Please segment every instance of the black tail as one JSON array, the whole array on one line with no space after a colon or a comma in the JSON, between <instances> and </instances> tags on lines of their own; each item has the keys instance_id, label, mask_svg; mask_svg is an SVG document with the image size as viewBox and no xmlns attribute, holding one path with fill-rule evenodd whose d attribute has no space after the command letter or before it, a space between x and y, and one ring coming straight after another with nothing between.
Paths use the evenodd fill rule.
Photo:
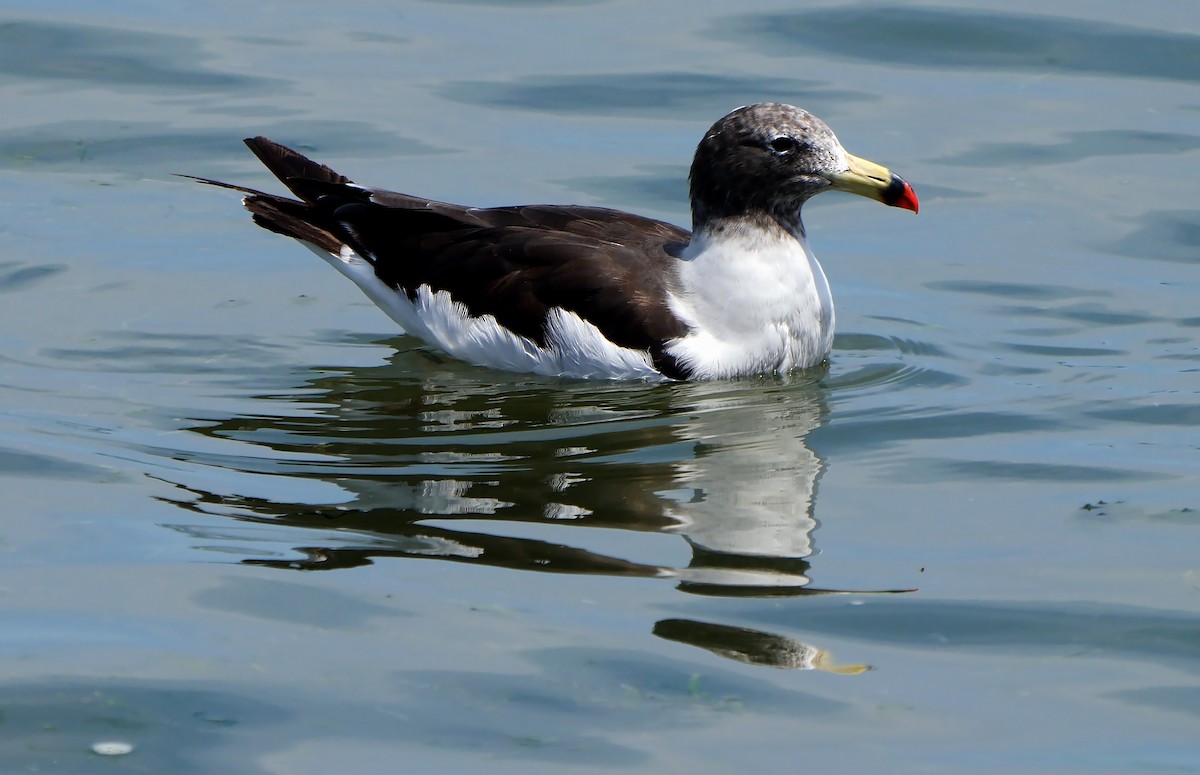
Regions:
<instances>
[{"instance_id":1,"label":"black tail","mask_svg":"<svg viewBox=\"0 0 1200 775\"><path fill-rule=\"evenodd\" d=\"M309 159L298 152L264 137L245 138L245 143L270 171L296 195L310 204L315 201L305 194L312 191L301 186L294 185L293 181L318 181L323 183L342 184L353 183L350 179L321 164Z\"/></svg>"},{"instance_id":2,"label":"black tail","mask_svg":"<svg viewBox=\"0 0 1200 775\"><path fill-rule=\"evenodd\" d=\"M253 215L254 221L261 227L314 245L329 252L337 254L346 241L336 235L339 227L315 206L318 190L328 186L352 183L349 179L287 147L263 137L247 138L245 143L273 174L281 180L301 201L207 178L188 175L180 175L204 184L238 191L244 194L243 204Z\"/></svg>"}]
</instances>

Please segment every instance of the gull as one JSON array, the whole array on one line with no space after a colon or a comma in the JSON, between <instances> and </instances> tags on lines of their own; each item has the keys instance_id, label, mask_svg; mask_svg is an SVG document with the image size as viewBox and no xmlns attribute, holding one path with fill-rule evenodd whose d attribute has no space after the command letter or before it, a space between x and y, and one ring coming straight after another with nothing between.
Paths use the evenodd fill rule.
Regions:
<instances>
[{"instance_id":1,"label":"gull","mask_svg":"<svg viewBox=\"0 0 1200 775\"><path fill-rule=\"evenodd\" d=\"M911 185L885 168L847 153L825 123L804 109L777 102L741 106L716 122L699 142L689 174L692 230L615 209L570 205L532 205L477 208L364 186L263 136L247 139L246 144L296 198L203 178L193 179L244 193L243 203L259 226L298 240L352 281L408 334L449 355L473 364L510 371L576 378L663 380L707 380L786 372L821 364L831 351L836 316L827 279L808 243L800 209L809 198L825 190L842 190L917 213L918 199Z\"/></svg>"}]
</instances>

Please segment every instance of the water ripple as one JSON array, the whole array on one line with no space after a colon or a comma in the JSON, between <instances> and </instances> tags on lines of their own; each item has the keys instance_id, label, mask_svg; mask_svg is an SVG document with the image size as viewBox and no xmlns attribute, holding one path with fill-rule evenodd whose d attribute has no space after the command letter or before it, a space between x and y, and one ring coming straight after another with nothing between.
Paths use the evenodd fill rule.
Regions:
<instances>
[{"instance_id":1,"label":"water ripple","mask_svg":"<svg viewBox=\"0 0 1200 775\"><path fill-rule=\"evenodd\" d=\"M946 8L923 8L906 5L878 5L732 16L712 23L709 34L715 38L738 41L756 50L780 56L795 56L817 50L836 58L940 69L982 69L1002 72L1053 71L1079 74L1176 80L1187 82L1200 81L1200 36L1067 17Z\"/></svg>"},{"instance_id":2,"label":"water ripple","mask_svg":"<svg viewBox=\"0 0 1200 775\"><path fill-rule=\"evenodd\" d=\"M1067 164L1098 157L1157 154L1162 155L1176 155L1200 148L1200 136L1180 133L1119 129L1085 131L1066 133L1062 141L1055 143L1006 142L981 144L968 151L935 159L942 163L967 167L1010 167L1021 164L1043 166L1058 164Z\"/></svg>"},{"instance_id":3,"label":"water ripple","mask_svg":"<svg viewBox=\"0 0 1200 775\"><path fill-rule=\"evenodd\" d=\"M7 293L21 291L48 278L66 271L68 267L64 264L46 264L33 266L23 265L18 262L5 262L0 264L0 293Z\"/></svg>"},{"instance_id":4,"label":"water ripple","mask_svg":"<svg viewBox=\"0 0 1200 775\"><path fill-rule=\"evenodd\" d=\"M792 78L766 77L760 74L742 76L675 72L642 72L579 75L525 76L508 82L486 81L455 81L440 88L442 96L453 101L515 110L592 115L610 115L615 114L661 116L665 108L681 118L695 116L709 120L732 106L760 100L779 99L780 95L790 95L816 110L833 103L871 99L863 93L829 88L823 83Z\"/></svg>"},{"instance_id":5,"label":"water ripple","mask_svg":"<svg viewBox=\"0 0 1200 775\"><path fill-rule=\"evenodd\" d=\"M945 281L931 281L924 284L928 289L992 296L1009 299L1015 299L1031 301L1056 301L1092 297L1103 297L1112 296L1109 292L1058 285L1045 284L966 280L949 280Z\"/></svg>"},{"instance_id":6,"label":"water ripple","mask_svg":"<svg viewBox=\"0 0 1200 775\"><path fill-rule=\"evenodd\" d=\"M276 90L287 88L284 82L263 77L208 71L196 64L206 58L198 40L182 36L61 22L22 20L0 23L0 74L25 79L81 81L108 88L118 85L126 89L139 88L176 92L181 90L192 91Z\"/></svg>"},{"instance_id":7,"label":"water ripple","mask_svg":"<svg viewBox=\"0 0 1200 775\"><path fill-rule=\"evenodd\" d=\"M881 388L896 389L906 387L929 388L942 388L962 386L969 383L966 378L952 373L903 362L873 363L840 374L827 382L830 388L837 391L859 390L869 388Z\"/></svg>"},{"instance_id":8,"label":"water ripple","mask_svg":"<svg viewBox=\"0 0 1200 775\"><path fill-rule=\"evenodd\" d=\"M1196 210L1155 210L1137 216L1138 227L1131 233L1107 246L1108 252L1139 259L1186 264L1200 263L1200 219Z\"/></svg>"},{"instance_id":9,"label":"water ripple","mask_svg":"<svg viewBox=\"0 0 1200 775\"><path fill-rule=\"evenodd\" d=\"M0 168L19 169L35 168L40 172L117 172L127 175L163 177L181 171L179 159L184 158L212 173L211 160L236 157L239 164L250 164L239 141L243 131L225 127L217 129L183 129L156 122L98 120L74 120L21 127L0 132ZM251 124L254 132L269 135L304 149L320 138L336 138L339 145L373 157L392 155L418 155L438 153L439 149L422 142L397 136L394 132L379 130L364 122L323 119L290 118L286 120L256 121Z\"/></svg>"}]
</instances>

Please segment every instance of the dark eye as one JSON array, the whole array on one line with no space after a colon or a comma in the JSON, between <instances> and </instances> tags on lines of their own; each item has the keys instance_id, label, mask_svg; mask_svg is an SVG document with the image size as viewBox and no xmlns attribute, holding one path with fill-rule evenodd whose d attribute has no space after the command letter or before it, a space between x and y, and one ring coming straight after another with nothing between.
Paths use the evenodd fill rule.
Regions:
<instances>
[{"instance_id":1,"label":"dark eye","mask_svg":"<svg viewBox=\"0 0 1200 775\"><path fill-rule=\"evenodd\" d=\"M799 144L795 138L787 136L779 136L770 141L770 146L773 151L778 154L787 154L793 152L798 148Z\"/></svg>"}]
</instances>

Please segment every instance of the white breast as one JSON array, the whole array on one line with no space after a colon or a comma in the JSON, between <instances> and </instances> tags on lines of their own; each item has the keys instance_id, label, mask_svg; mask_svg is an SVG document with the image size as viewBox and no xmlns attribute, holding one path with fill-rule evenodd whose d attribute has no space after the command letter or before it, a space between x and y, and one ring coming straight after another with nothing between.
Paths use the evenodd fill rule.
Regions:
<instances>
[{"instance_id":1,"label":"white breast","mask_svg":"<svg viewBox=\"0 0 1200 775\"><path fill-rule=\"evenodd\" d=\"M820 363L831 350L834 326L834 311L827 279L804 239L802 227L794 229L726 228L718 233L697 234L691 242L680 270L681 289L670 298L671 307L693 330L666 348L697 379L715 379L804 368Z\"/></svg>"}]
</instances>

